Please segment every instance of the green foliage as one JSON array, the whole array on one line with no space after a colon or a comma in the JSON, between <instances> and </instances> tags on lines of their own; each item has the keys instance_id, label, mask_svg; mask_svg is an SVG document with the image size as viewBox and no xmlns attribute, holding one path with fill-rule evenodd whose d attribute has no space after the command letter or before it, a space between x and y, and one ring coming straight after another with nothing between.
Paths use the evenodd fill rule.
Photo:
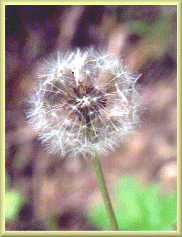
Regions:
<instances>
[{"instance_id":1,"label":"green foliage","mask_svg":"<svg viewBox=\"0 0 182 237\"><path fill-rule=\"evenodd\" d=\"M149 28L147 24L144 22L140 20L141 21L137 20L138 21L134 20L132 21L128 21L125 23L128 28L129 32L129 33L133 33L137 34L141 36L147 33L149 29L147 28Z\"/></svg>"},{"instance_id":2,"label":"green foliage","mask_svg":"<svg viewBox=\"0 0 182 237\"><path fill-rule=\"evenodd\" d=\"M150 32L149 30L148 37L149 43L153 44L156 43L160 44L164 44L164 42L169 44L170 43L171 29L170 20L166 17L160 17L152 26Z\"/></svg>"},{"instance_id":3,"label":"green foliage","mask_svg":"<svg viewBox=\"0 0 182 237\"><path fill-rule=\"evenodd\" d=\"M16 219L21 206L22 206L23 199L21 194L14 190L10 190L10 181L9 177L6 172L5 181L6 185L5 200L5 217L6 221L11 221Z\"/></svg>"},{"instance_id":4,"label":"green foliage","mask_svg":"<svg viewBox=\"0 0 182 237\"><path fill-rule=\"evenodd\" d=\"M152 184L145 188L140 185L134 178L130 177L125 177L119 184L115 193L116 197L115 198L116 202L113 204L116 217L119 227L119 231L168 231L173 230L173 225L177 218L177 193L175 192L165 195L160 192L160 186L157 184ZM90 213L90 217L93 222L98 226L106 230L110 230L110 224L107 217L104 205L99 205Z\"/></svg>"},{"instance_id":5,"label":"green foliage","mask_svg":"<svg viewBox=\"0 0 182 237\"><path fill-rule=\"evenodd\" d=\"M21 204L21 196L18 192L12 191L7 191L5 195L5 218L7 221L12 220L16 218Z\"/></svg>"}]
</instances>

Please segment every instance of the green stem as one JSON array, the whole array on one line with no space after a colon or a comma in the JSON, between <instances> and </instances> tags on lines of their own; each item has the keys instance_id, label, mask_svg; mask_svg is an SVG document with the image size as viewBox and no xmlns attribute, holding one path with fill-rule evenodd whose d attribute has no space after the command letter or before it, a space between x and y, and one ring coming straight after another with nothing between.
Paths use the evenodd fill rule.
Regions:
<instances>
[{"instance_id":1,"label":"green stem","mask_svg":"<svg viewBox=\"0 0 182 237\"><path fill-rule=\"evenodd\" d=\"M100 161L98 155L97 157L97 153L93 159L93 161L95 168L98 180L99 180L100 188L102 193L103 199L107 213L112 229L116 231L119 230L115 215L113 210L109 195L107 189L103 174L101 167Z\"/></svg>"}]
</instances>

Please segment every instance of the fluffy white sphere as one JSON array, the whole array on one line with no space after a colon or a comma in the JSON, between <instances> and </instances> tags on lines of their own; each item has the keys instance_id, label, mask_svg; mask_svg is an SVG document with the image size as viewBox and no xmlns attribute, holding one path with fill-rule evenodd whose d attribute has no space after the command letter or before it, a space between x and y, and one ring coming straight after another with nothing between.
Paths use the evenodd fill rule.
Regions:
<instances>
[{"instance_id":1,"label":"fluffy white sphere","mask_svg":"<svg viewBox=\"0 0 182 237\"><path fill-rule=\"evenodd\" d=\"M50 152L58 153L61 157L68 153L71 156L75 157L82 154L86 158L92 157L93 153L97 151L98 155L104 154L114 149L116 145L120 144L128 133L133 130L133 126L138 120L138 114L141 98L136 87L136 82L137 78L132 77L120 61L105 53L98 53L91 48L84 51L79 50L71 53L58 53L57 57L45 62L42 66L41 72L38 76L39 78L34 96L30 98L30 102L31 108L28 115L29 120L39 132L40 138L47 146Z\"/></svg>"}]
</instances>

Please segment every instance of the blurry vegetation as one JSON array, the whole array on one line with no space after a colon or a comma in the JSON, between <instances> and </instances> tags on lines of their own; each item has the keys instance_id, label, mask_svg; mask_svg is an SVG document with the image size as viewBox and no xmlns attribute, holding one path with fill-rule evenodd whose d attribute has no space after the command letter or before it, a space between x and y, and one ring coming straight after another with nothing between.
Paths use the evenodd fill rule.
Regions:
<instances>
[{"instance_id":1,"label":"blurry vegetation","mask_svg":"<svg viewBox=\"0 0 182 237\"><path fill-rule=\"evenodd\" d=\"M18 217L19 212L21 207L24 202L24 200L21 194L17 191L10 189L10 179L7 173L6 172L5 180L6 184L5 201L5 217L6 221L15 221Z\"/></svg>"},{"instance_id":2,"label":"blurry vegetation","mask_svg":"<svg viewBox=\"0 0 182 237\"><path fill-rule=\"evenodd\" d=\"M159 184L154 183L144 188L132 177L125 177L119 184L115 193L115 208L114 208L120 231L172 231L174 227L173 225L177 219L177 193L173 192L169 194L163 194L160 192L160 188ZM107 217L104 205L101 205L94 208L94 210L90 213L90 217L93 222L104 230L110 230L110 224Z\"/></svg>"},{"instance_id":3,"label":"blurry vegetation","mask_svg":"<svg viewBox=\"0 0 182 237\"><path fill-rule=\"evenodd\" d=\"M106 9L108 9L110 13L111 14L115 16L117 18L118 22L122 23L126 21L134 20L136 21L141 19L149 24L150 24L158 18L159 14L159 8L158 6L144 5L133 5L109 6L110 5L106 6Z\"/></svg>"}]
</instances>

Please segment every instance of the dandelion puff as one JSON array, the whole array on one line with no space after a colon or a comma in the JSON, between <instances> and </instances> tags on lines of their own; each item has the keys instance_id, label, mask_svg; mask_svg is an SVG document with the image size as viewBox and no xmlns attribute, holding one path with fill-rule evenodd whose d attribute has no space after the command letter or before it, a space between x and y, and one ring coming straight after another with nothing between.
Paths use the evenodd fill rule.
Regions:
<instances>
[{"instance_id":1,"label":"dandelion puff","mask_svg":"<svg viewBox=\"0 0 182 237\"><path fill-rule=\"evenodd\" d=\"M79 48L76 52L68 53L61 53L60 51L54 59L53 57L42 65L42 70L38 75L38 79L34 94L29 100L30 108L28 115L28 120L35 128L39 133L39 137L46 146L50 152L57 153L63 156L67 154L74 157L81 155L85 157L92 157L94 150L98 155L102 155L114 150L125 138L129 132L132 132L134 126L138 121L138 110L140 112L141 98L138 92L136 84L137 78L133 77L123 65L121 61L103 52L95 52L93 47L82 52Z\"/></svg>"}]
</instances>

